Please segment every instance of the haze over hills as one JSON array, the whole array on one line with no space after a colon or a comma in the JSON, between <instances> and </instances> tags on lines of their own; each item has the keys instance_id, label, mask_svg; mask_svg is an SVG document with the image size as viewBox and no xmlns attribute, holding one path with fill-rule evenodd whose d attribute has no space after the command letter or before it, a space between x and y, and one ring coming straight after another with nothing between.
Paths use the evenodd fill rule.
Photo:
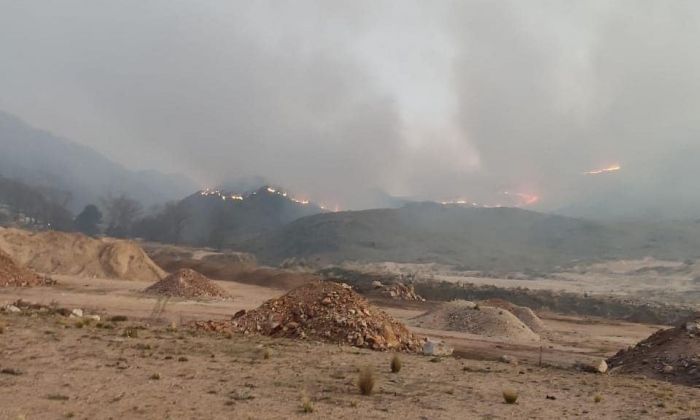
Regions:
<instances>
[{"instance_id":1,"label":"haze over hills","mask_svg":"<svg viewBox=\"0 0 700 420\"><path fill-rule=\"evenodd\" d=\"M291 257L301 258L327 263L335 263L346 260L411 262L435 262L456 265L469 269L514 271L547 269L581 260L595 260L613 258L639 258L647 256L675 259L698 257L700 246L700 223L662 224L606 224L512 208L475 208L441 205L433 203L416 203L397 209L386 209L320 214L300 219L260 237L240 244L240 248L253 253L262 261L275 264Z\"/></svg>"},{"instance_id":2,"label":"haze over hills","mask_svg":"<svg viewBox=\"0 0 700 420\"><path fill-rule=\"evenodd\" d=\"M76 213L89 203L99 203L99 199L109 194L116 195L125 193L137 200L145 207L184 197L198 188L193 181L182 175L163 174L156 171L132 171L106 157L90 147L80 145L33 127L11 115L0 111L0 174L6 177L20 180L27 184L51 188L69 193L72 197L67 204L70 210Z\"/></svg>"}]
</instances>

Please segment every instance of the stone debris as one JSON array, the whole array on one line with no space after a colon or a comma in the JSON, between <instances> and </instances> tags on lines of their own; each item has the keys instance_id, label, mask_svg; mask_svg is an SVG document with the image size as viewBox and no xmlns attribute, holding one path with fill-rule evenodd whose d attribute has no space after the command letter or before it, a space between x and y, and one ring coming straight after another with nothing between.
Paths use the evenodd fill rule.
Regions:
<instances>
[{"instance_id":1,"label":"stone debris","mask_svg":"<svg viewBox=\"0 0 700 420\"><path fill-rule=\"evenodd\" d=\"M603 359L588 362L576 362L574 366L577 370L592 373L603 374L607 373L608 369L608 363Z\"/></svg>"},{"instance_id":2,"label":"stone debris","mask_svg":"<svg viewBox=\"0 0 700 420\"><path fill-rule=\"evenodd\" d=\"M362 297L345 285L330 281L314 281L292 290L279 298L269 300L258 308L244 313L239 312L229 321L198 321L193 324L198 328L213 331L251 333L269 336L319 340L334 343L340 343L377 350L388 350L414 352L421 352L422 340L418 339L403 325L384 312L372 306Z\"/></svg>"},{"instance_id":3,"label":"stone debris","mask_svg":"<svg viewBox=\"0 0 700 420\"><path fill-rule=\"evenodd\" d=\"M201 274L191 269L181 269L145 289L146 293L164 296L190 298L200 298L204 297L211 298L229 298L231 297L226 291L209 279Z\"/></svg>"},{"instance_id":4,"label":"stone debris","mask_svg":"<svg viewBox=\"0 0 700 420\"><path fill-rule=\"evenodd\" d=\"M436 340L426 339L422 347L422 353L427 356L434 356L443 357L452 355L454 349L442 340L438 341Z\"/></svg>"},{"instance_id":5,"label":"stone debris","mask_svg":"<svg viewBox=\"0 0 700 420\"><path fill-rule=\"evenodd\" d=\"M22 287L45 286L56 284L56 282L49 278L40 276L28 269L20 265L6 253L0 249L0 287Z\"/></svg>"},{"instance_id":6,"label":"stone debris","mask_svg":"<svg viewBox=\"0 0 700 420\"><path fill-rule=\"evenodd\" d=\"M9 313L17 313L21 312L21 309L15 305L9 304L8 304L3 307L3 311Z\"/></svg>"},{"instance_id":7,"label":"stone debris","mask_svg":"<svg viewBox=\"0 0 700 420\"><path fill-rule=\"evenodd\" d=\"M696 316L682 323L677 327L658 331L635 346L619 352L608 360L612 373L635 374L640 374L648 377L691 386L700 386L700 316Z\"/></svg>"}]
</instances>

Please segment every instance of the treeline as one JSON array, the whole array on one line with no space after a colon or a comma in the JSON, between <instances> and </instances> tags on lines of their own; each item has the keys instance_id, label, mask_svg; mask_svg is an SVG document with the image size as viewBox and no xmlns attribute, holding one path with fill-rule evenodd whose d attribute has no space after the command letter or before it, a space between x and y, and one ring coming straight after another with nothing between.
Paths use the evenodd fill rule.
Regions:
<instances>
[{"instance_id":1,"label":"treeline","mask_svg":"<svg viewBox=\"0 0 700 420\"><path fill-rule=\"evenodd\" d=\"M23 216L26 223L37 226L44 226L59 230L73 230L73 218L71 212L66 209L66 205L71 197L68 193L63 194L53 190L29 186L19 181L0 176L0 203L5 208L1 217L7 222L11 222Z\"/></svg>"},{"instance_id":2,"label":"treeline","mask_svg":"<svg viewBox=\"0 0 700 420\"><path fill-rule=\"evenodd\" d=\"M179 242L181 233L188 216L180 203L169 203L159 208L153 208L145 215L141 204L125 194L114 196L109 195L101 199L99 203L87 205L76 217L66 208L72 195L51 189L27 185L20 181L0 176L0 225L18 224L32 228L65 231L77 231L93 236L103 234L119 238L138 237L155 241L175 243Z\"/></svg>"}]
</instances>

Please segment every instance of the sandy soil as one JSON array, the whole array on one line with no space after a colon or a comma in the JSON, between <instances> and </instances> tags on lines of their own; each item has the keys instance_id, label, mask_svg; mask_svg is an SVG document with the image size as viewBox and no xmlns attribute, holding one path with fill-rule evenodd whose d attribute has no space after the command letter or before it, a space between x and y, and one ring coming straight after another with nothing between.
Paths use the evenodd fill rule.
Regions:
<instances>
[{"instance_id":1,"label":"sandy soil","mask_svg":"<svg viewBox=\"0 0 700 420\"><path fill-rule=\"evenodd\" d=\"M230 338L187 330L148 326L139 329L137 337L127 338L122 335L125 328L144 324L128 321L110 329L87 326L79 328L53 316L27 316L2 314L0 320L5 325L0 347L0 369L12 369L17 374L0 374L0 419L113 418L212 418L357 418L358 414L365 418L597 418L690 418L697 413L700 390L632 377L594 375L559 369L452 358L432 359L428 357L403 355L403 369L397 375L389 372L390 354L318 343L235 335ZM357 367L371 365L376 377L375 393L364 397L356 390ZM508 405L503 402L501 391L513 388L519 393L518 405ZM311 400L315 412L307 414L300 412L303 394Z\"/></svg>"},{"instance_id":2,"label":"sandy soil","mask_svg":"<svg viewBox=\"0 0 700 420\"><path fill-rule=\"evenodd\" d=\"M53 317L0 314L4 332L0 337L0 369L11 368L25 372L19 376L0 374L0 388L10 391L0 393L0 419L69 417L84 418L281 418L304 416L315 418L356 418L357 412L368 418L626 418L663 417L692 418L700 390L636 377L590 375L570 369L575 361L605 357L648 336L659 327L639 324L541 314L548 332L540 343L510 342L462 333L410 327L416 333L446 340L455 347L456 358L448 358L436 363L426 356L404 356L404 369L397 375L388 373L389 354L333 345L238 335L231 338L193 331L181 326L194 319L226 319L240 309L253 309L265 300L283 294L277 289L223 281L215 282L235 297L230 301L169 299L156 319L151 317L160 300L140 292L151 283L58 276L59 285L50 287L0 289L0 305L19 299L46 304L53 302L69 308L85 308L90 313L129 316L128 324L147 325L135 338L123 338L124 323L111 330L87 326L80 328ZM393 316L407 323L436 306L430 302L383 305L382 301L374 301ZM360 396L355 385L357 366L369 364L376 368L378 391L371 397ZM500 394L504 388L515 388L521 393L518 405L505 405ZM316 411L310 415L299 412L302 389L310 396ZM520 367L493 361L505 354L519 358ZM271 349L271 358L265 359L260 346ZM172 323L180 326L176 331L165 328ZM157 372L161 380L148 379ZM603 397L599 403L593 402L596 395Z\"/></svg>"}]
</instances>

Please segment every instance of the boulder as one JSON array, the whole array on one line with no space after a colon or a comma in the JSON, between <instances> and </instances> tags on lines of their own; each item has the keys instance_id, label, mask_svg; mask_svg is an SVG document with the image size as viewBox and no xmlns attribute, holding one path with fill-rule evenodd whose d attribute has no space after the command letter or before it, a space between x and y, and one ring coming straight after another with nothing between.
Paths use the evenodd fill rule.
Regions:
<instances>
[{"instance_id":1,"label":"boulder","mask_svg":"<svg viewBox=\"0 0 700 420\"><path fill-rule=\"evenodd\" d=\"M443 341L435 341L427 338L423 345L422 350L424 355L433 356L449 356L453 354L454 349Z\"/></svg>"}]
</instances>

